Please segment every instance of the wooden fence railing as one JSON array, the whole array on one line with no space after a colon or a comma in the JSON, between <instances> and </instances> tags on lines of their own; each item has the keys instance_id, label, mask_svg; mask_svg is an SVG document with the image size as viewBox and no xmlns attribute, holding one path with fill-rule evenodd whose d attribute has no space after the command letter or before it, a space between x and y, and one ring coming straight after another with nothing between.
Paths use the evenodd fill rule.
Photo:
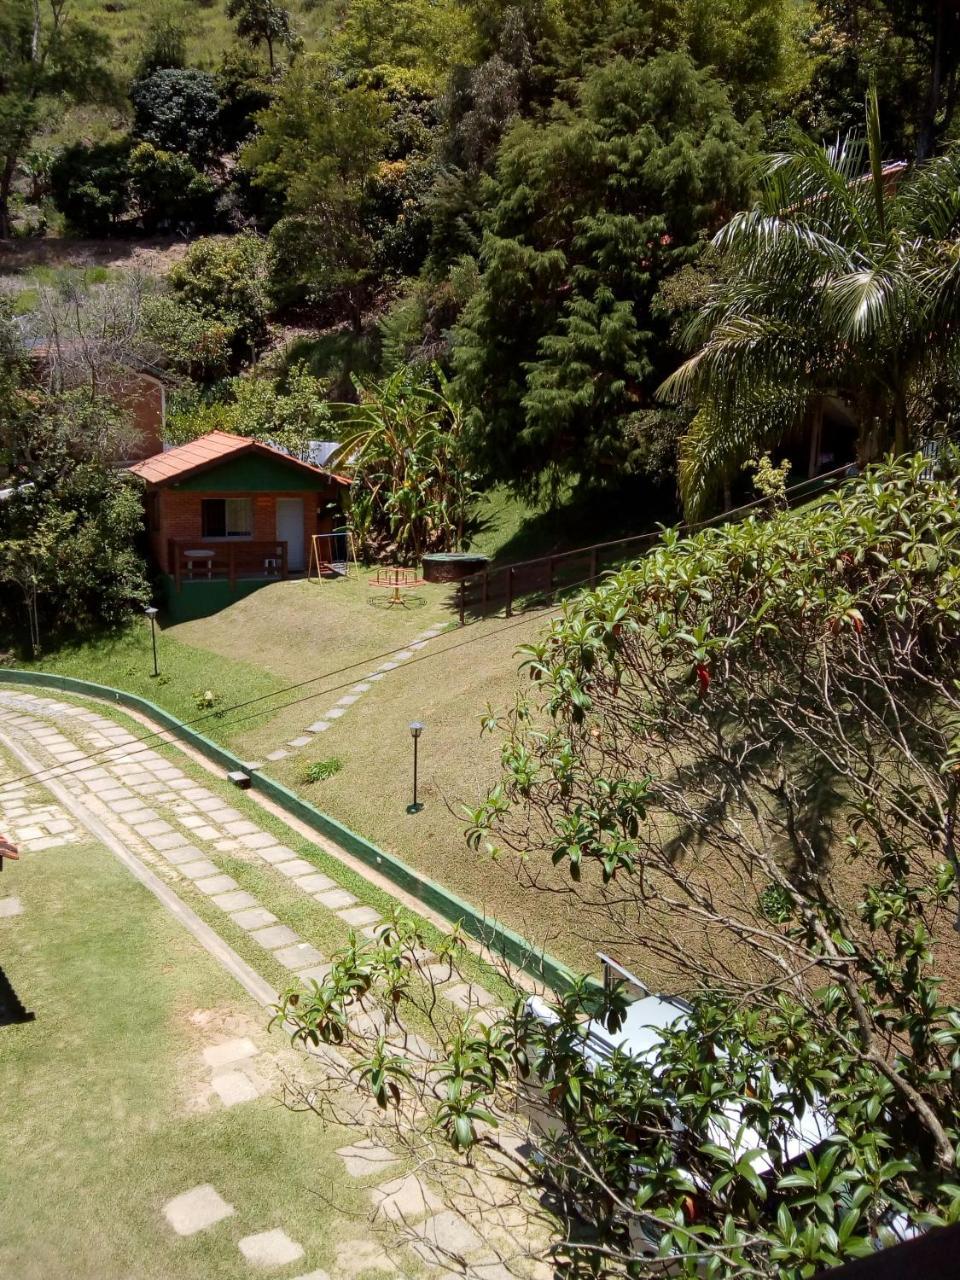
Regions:
<instances>
[{"instance_id":1,"label":"wooden fence railing","mask_svg":"<svg viewBox=\"0 0 960 1280\"><path fill-rule=\"evenodd\" d=\"M468 615L482 616L503 608L507 618L523 608L548 602L566 590L595 586L603 573L634 558L660 539L662 531L656 530L620 539L603 542L522 562L488 568L463 578L458 587L458 607L460 626L464 625ZM851 472L849 464L787 489L788 503L797 505L833 487ZM701 522L677 526L679 532L689 533L734 520L762 506L766 500L761 498Z\"/></svg>"},{"instance_id":2,"label":"wooden fence railing","mask_svg":"<svg viewBox=\"0 0 960 1280\"><path fill-rule=\"evenodd\" d=\"M174 578L176 590L180 591L183 580L228 579L231 589L239 578L288 578L287 542L278 540L269 541L235 540L168 539L168 571Z\"/></svg>"}]
</instances>

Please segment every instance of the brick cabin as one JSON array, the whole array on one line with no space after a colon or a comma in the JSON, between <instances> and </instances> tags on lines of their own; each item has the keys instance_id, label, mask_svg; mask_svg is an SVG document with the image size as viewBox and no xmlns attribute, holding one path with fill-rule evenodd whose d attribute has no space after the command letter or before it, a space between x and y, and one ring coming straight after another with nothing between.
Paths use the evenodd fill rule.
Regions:
<instances>
[{"instance_id":1,"label":"brick cabin","mask_svg":"<svg viewBox=\"0 0 960 1280\"><path fill-rule=\"evenodd\" d=\"M251 438L215 431L177 448L161 452L127 468L144 483L148 533L154 563L166 577L167 604L176 617L202 616L223 607L232 599L276 579L305 572L309 562L312 534L329 533L342 522L342 500L350 482L316 465L299 460Z\"/></svg>"}]
</instances>

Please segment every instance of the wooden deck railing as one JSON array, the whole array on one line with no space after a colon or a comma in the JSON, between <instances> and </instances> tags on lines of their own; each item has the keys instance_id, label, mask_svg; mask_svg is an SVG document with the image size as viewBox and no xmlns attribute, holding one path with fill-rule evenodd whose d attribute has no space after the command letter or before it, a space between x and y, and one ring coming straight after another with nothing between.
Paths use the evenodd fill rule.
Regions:
<instances>
[{"instance_id":1,"label":"wooden deck railing","mask_svg":"<svg viewBox=\"0 0 960 1280\"><path fill-rule=\"evenodd\" d=\"M285 580L288 576L288 545L285 540L257 541L243 539L208 540L202 539L168 539L168 571L174 578L176 589L180 590L183 581L226 579L232 589L238 579L264 578L275 577ZM210 553L204 556L190 556L191 552Z\"/></svg>"},{"instance_id":2,"label":"wooden deck railing","mask_svg":"<svg viewBox=\"0 0 960 1280\"><path fill-rule=\"evenodd\" d=\"M507 618L526 607L553 601L566 590L582 586L595 586L604 573L640 556L660 540L663 530L658 529L640 534L561 552L531 560L487 568L463 578L458 585L458 610L460 626L464 626L468 614L478 618L502 608ZM800 504L843 482L851 469L847 464L822 475L801 482L786 491L790 506ZM741 506L697 523L679 525L677 531L688 534L716 525L736 520L763 507L765 499L759 498Z\"/></svg>"}]
</instances>

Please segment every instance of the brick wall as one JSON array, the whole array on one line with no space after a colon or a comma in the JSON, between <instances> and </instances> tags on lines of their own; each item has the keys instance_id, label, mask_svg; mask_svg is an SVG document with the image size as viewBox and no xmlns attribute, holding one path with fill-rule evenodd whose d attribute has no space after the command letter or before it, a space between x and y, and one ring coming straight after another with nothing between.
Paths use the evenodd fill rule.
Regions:
<instances>
[{"instance_id":1,"label":"brick wall","mask_svg":"<svg viewBox=\"0 0 960 1280\"><path fill-rule=\"evenodd\" d=\"M251 498L253 507L253 541L270 541L276 539L276 503L278 498L290 498L303 500L305 565L309 563L310 539L313 533L330 531L333 523L323 510L327 502L336 497L337 489L333 487L326 491L285 491L281 493L258 493L182 490L172 487L153 490L147 497L147 511L151 545L155 561L166 572L173 572L173 566L168 564L168 543L170 539L202 539L201 502L206 498Z\"/></svg>"}]
</instances>

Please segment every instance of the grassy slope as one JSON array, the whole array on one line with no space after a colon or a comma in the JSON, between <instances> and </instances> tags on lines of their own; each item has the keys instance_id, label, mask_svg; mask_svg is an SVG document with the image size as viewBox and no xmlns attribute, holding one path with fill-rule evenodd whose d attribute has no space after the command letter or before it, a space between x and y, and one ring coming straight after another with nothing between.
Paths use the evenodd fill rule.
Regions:
<instances>
[{"instance_id":1,"label":"grassy slope","mask_svg":"<svg viewBox=\"0 0 960 1280\"><path fill-rule=\"evenodd\" d=\"M0 1168L0 1201L18 1208L0 1226L0 1274L27 1280L68 1273L77 1280L118 1280L135 1274L141 1280L227 1280L239 1274L238 1238L248 1233L279 1225L307 1248L307 1270L332 1262L338 1235L353 1234L347 1214L366 1211L360 1190L345 1180L334 1150L344 1137L265 1099L228 1110L198 1103L210 1074L200 1058L204 1046L235 1034L250 1035L260 1047L285 1053L283 1036L265 1034L265 1015L109 853L96 845L74 845L33 855L4 877L4 890L21 896L25 914L0 922L7 973L37 1021L3 1029L0 1081L4 1099L0 1127L6 1157ZM209 1180L237 1210L235 1217L186 1241L173 1236L161 1214L161 1205L172 1196ZM314 1195L323 1187L336 1187L337 1214Z\"/></svg>"},{"instance_id":2,"label":"grassy slope","mask_svg":"<svg viewBox=\"0 0 960 1280\"><path fill-rule=\"evenodd\" d=\"M480 737L480 718L489 706L501 711L511 707L519 687L516 647L535 636L544 624L544 613L535 612L506 623L502 616L449 632L377 684L338 721L296 755L265 768L327 812L572 963L590 963L591 949L580 937L565 897L521 888L513 867L470 852L464 840L463 805L476 804L499 773L497 736ZM300 581L271 585L210 618L165 629L158 639L162 682L153 681L148 627L140 622L122 636L45 656L38 666L140 693L189 721L198 717L194 694L210 687L228 704L244 702L321 673L349 669L253 708L200 722L198 729L258 761L306 728L383 659L376 656L407 644L431 624L454 621L452 596L448 588L424 588L425 606L412 611L374 608L385 594L369 587L371 571L363 570L356 581L317 585ZM488 503L495 525L485 536L487 553L504 559L518 543L542 550L542 524L531 510L497 492ZM407 815L411 782L411 744L407 725L416 718L428 725L422 743L421 794L427 805L420 815ZM323 782L308 785L302 777L308 763L336 756L343 770Z\"/></svg>"},{"instance_id":3,"label":"grassy slope","mask_svg":"<svg viewBox=\"0 0 960 1280\"><path fill-rule=\"evenodd\" d=\"M154 15L169 14L181 19L188 35L187 59L189 65L209 69L215 68L222 52L235 39L234 24L226 17L226 0L201 0L197 3L179 4L170 0L126 0L122 4L112 0L75 0L73 10L112 40L115 67L122 74L130 74L136 62L145 31ZM307 49L317 49L330 25L333 6L326 0L311 5L301 0L286 0L286 7L290 10Z\"/></svg>"}]
</instances>

